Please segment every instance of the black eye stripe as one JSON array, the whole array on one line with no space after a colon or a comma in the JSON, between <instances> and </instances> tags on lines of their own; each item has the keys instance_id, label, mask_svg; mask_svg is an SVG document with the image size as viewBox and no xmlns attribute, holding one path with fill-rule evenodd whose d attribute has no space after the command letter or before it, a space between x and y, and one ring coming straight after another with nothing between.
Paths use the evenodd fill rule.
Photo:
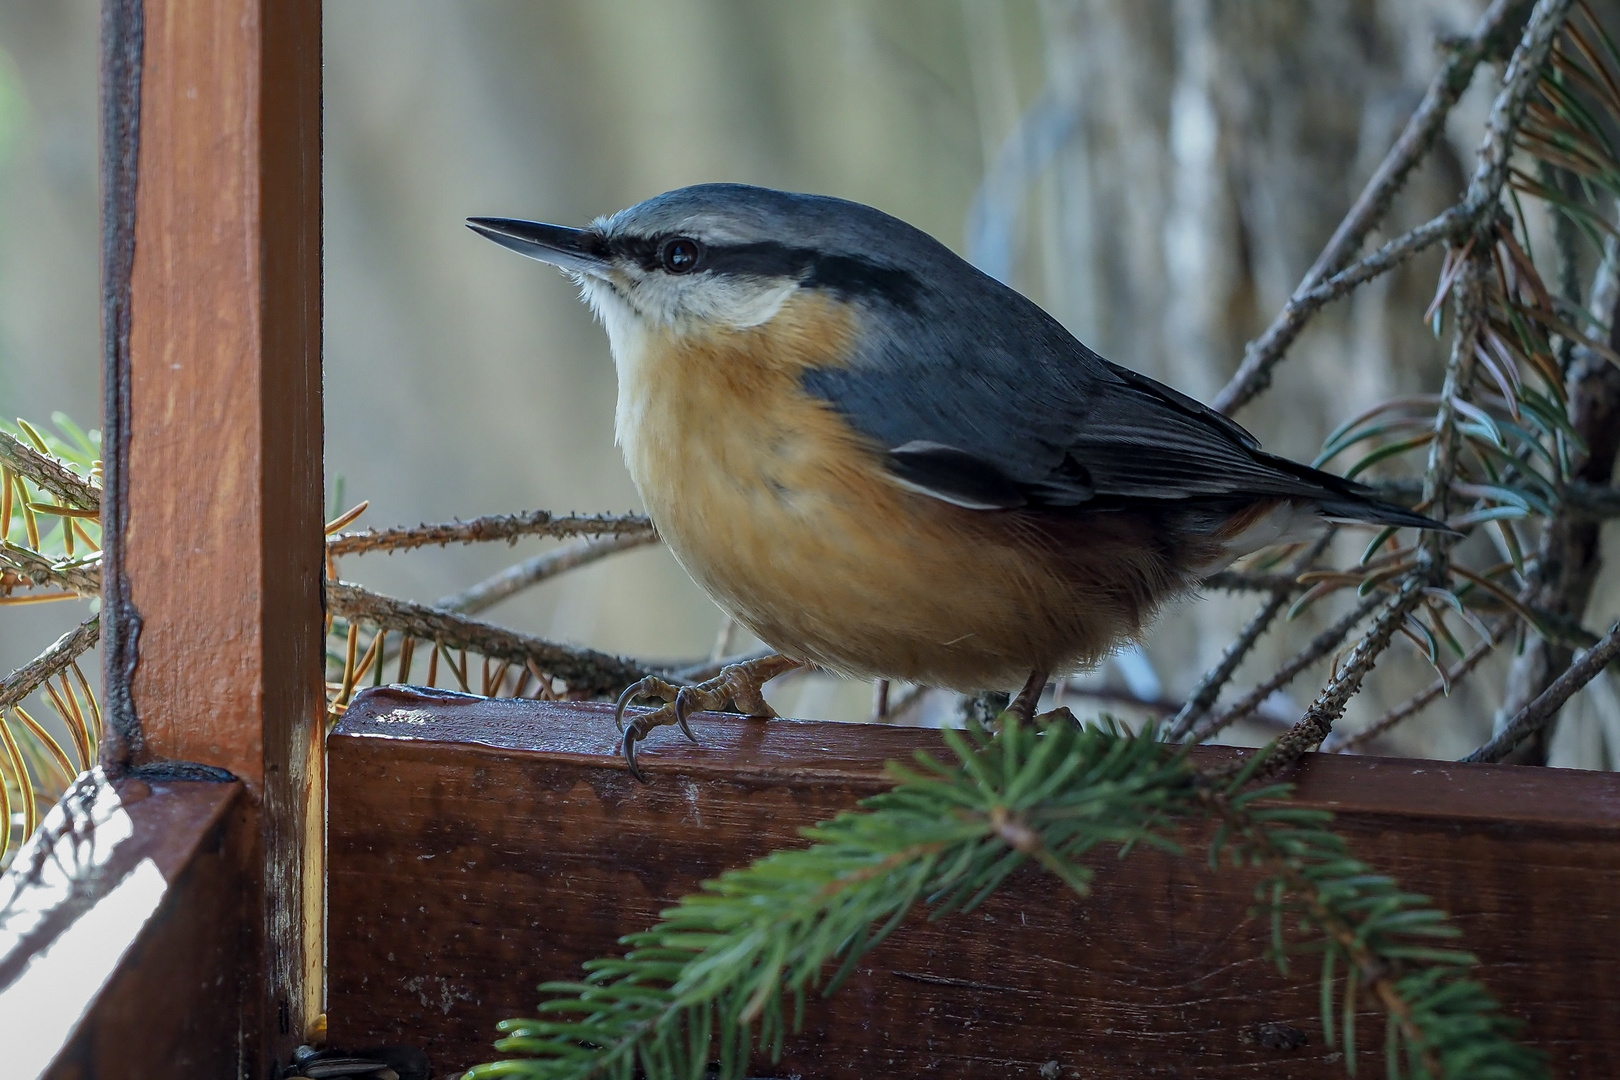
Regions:
<instances>
[{"instance_id":1,"label":"black eye stripe","mask_svg":"<svg viewBox=\"0 0 1620 1080\"><path fill-rule=\"evenodd\" d=\"M855 256L829 254L769 241L743 244L703 244L701 263L696 270L741 276L796 278L805 287L830 291L845 299L858 297L882 300L907 310L916 310L922 284L908 271ZM668 242L683 238L684 234L668 234L651 237L623 236L609 242L614 251L649 272L663 271L662 254Z\"/></svg>"}]
</instances>

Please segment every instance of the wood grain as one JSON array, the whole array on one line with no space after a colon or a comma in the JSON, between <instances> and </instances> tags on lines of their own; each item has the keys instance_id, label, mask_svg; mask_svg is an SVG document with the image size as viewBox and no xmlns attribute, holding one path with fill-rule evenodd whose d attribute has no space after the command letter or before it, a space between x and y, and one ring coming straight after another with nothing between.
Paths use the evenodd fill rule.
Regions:
<instances>
[{"instance_id":1,"label":"wood grain","mask_svg":"<svg viewBox=\"0 0 1620 1080\"><path fill-rule=\"evenodd\" d=\"M253 936L244 915L249 883L256 875L257 849L242 785L192 782L153 783L132 779L111 787L97 774L86 774L24 849L0 890L0 1014L8 1017L5 1075L70 1080L132 1080L235 1075L258 1041L251 1019L258 1015Z\"/></svg>"},{"instance_id":2,"label":"wood grain","mask_svg":"<svg viewBox=\"0 0 1620 1080\"><path fill-rule=\"evenodd\" d=\"M334 1043L404 1042L424 1046L441 1074L489 1058L497 1020L532 1013L539 981L567 978L701 881L797 838L796 831L884 788L882 761L942 747L935 731L700 715L693 720L704 746L656 734L643 758L653 783L636 785L616 755L610 713L603 705L500 701L388 688L360 695L330 738L329 1018ZM934 924L915 917L879 949L840 995L813 1005L781 1063L756 1067L769 1076L1036 1076L1052 1061L1059 1076L1342 1077L1344 1065L1324 1050L1310 961L1291 981L1262 957L1270 926L1249 916L1253 879L1238 872L1209 873L1202 861L1138 852L1124 862L1099 854L1095 894L1083 901L1035 871L1022 872L978 913ZM1607 1077L1620 1053L1620 831L1620 778L1615 775L1312 755L1297 773L1302 803L1334 809L1356 852L1453 913L1485 965L1484 978L1564 1076ZM1382 1019L1365 1014L1366 1076L1380 1073Z\"/></svg>"},{"instance_id":3,"label":"wood grain","mask_svg":"<svg viewBox=\"0 0 1620 1080\"><path fill-rule=\"evenodd\" d=\"M133 667L109 666L110 697L130 700L138 725L128 748L136 773L185 775L187 762L219 767L243 780L263 811L267 1015L275 1020L269 1052L284 1058L319 1011L322 713L322 491L320 210L320 0L146 0L139 94L139 139L126 372L113 365L108 379L127 379L127 422L114 448L122 517L113 536L120 578L106 585L138 626Z\"/></svg>"}]
</instances>

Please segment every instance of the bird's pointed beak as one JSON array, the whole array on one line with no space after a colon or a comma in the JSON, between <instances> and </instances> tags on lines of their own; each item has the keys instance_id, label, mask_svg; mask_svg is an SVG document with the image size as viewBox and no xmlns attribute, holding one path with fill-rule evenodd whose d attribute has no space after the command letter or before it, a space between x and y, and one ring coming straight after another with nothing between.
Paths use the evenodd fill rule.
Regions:
<instances>
[{"instance_id":1,"label":"bird's pointed beak","mask_svg":"<svg viewBox=\"0 0 1620 1080\"><path fill-rule=\"evenodd\" d=\"M515 219L476 217L467 219L466 223L470 229L502 246L534 259L551 264L569 272L602 274L610 265L600 236L589 231L561 226Z\"/></svg>"}]
</instances>

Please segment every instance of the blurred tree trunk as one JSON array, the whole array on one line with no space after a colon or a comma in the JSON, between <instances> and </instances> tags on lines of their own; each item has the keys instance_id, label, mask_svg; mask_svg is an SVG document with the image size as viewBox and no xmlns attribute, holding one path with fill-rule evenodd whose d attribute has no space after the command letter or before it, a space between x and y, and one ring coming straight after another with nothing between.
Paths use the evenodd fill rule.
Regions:
<instances>
[{"instance_id":1,"label":"blurred tree trunk","mask_svg":"<svg viewBox=\"0 0 1620 1080\"><path fill-rule=\"evenodd\" d=\"M1045 0L1049 79L1046 98L1025 116L1067 133L1048 161L1026 153L1030 166L1050 169L1017 266L1022 283L1096 350L1208 401L1237 366L1245 345L1285 302L1397 135L1443 59L1437 40L1470 29L1484 3L1465 0L1314 0L1283 4L1256 0ZM1434 290L1439 254L1434 253L1330 308L1299 342L1262 405L1238 416L1274 451L1309 460L1333 426L1380 399L1437 383L1444 356L1422 317ZM1443 209L1463 188L1495 78L1486 66L1452 118L1447 139L1411 179L1386 224L1386 237ZM1183 692L1255 603L1252 597L1213 596L1162 626L1151 650L1173 693ZM1297 633L1276 634L1250 661L1251 672L1291 652ZM1491 704L1461 695L1460 707L1476 714L1483 735ZM1395 695L1408 680L1380 680ZM1412 682L1430 677L1412 662Z\"/></svg>"}]
</instances>

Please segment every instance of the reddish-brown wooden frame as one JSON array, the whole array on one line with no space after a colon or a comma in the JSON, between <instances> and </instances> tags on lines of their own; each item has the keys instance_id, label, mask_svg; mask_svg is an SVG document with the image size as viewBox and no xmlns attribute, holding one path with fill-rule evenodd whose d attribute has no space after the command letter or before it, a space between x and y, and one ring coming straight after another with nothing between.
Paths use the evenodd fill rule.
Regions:
<instances>
[{"instance_id":1,"label":"reddish-brown wooden frame","mask_svg":"<svg viewBox=\"0 0 1620 1080\"><path fill-rule=\"evenodd\" d=\"M272 1055L303 1038L320 1013L320 925L323 692L320 193L320 3L316 0L145 0L126 364L108 378L127 381L127 406L109 479L121 497L114 536L121 579L119 617L139 619L135 663L110 669L109 680L129 680L113 699L132 708L140 736L113 767L160 774L194 762L226 770L243 781L262 811L264 966Z\"/></svg>"},{"instance_id":2,"label":"reddish-brown wooden frame","mask_svg":"<svg viewBox=\"0 0 1620 1080\"><path fill-rule=\"evenodd\" d=\"M82 1018L52 1076L277 1074L296 1044L318 1036L321 1022L324 767L321 331L321 8L319 0L103 0L104 333L106 345L104 631L108 733L99 769L80 781L102 801L147 805L111 819L129 834L116 851L149 855L160 872L148 891L153 908L107 948L130 949L111 981L59 1006ZM74 923L119 903L134 871L116 859L104 868L92 836L79 877L53 901L41 875L19 874L15 911L41 910L38 926L60 930L26 935L0 960L19 972L57 961ZM83 848L80 825L70 813L44 828L18 858L21 865L61 844ZM166 1026L187 1038L118 1047L130 1032L157 1025L160 1001L199 1018ZM210 813L147 812L195 803ZM22 985L0 978L0 995Z\"/></svg>"}]
</instances>

